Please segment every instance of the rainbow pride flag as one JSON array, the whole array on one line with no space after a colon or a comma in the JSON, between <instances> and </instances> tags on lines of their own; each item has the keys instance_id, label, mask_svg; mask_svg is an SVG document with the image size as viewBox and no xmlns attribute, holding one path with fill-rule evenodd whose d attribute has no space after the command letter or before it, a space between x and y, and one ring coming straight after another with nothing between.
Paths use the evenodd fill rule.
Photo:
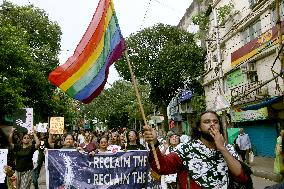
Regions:
<instances>
[{"instance_id":1,"label":"rainbow pride flag","mask_svg":"<svg viewBox=\"0 0 284 189\"><path fill-rule=\"evenodd\" d=\"M125 49L125 42L119 27L112 0L100 0L95 13L83 37L77 46L73 55L62 65L57 68L49 74L49 81L58 87L70 96L84 103L90 103L94 98L98 96L103 89L107 80L110 65L111 65L118 60Z\"/></svg>"}]
</instances>

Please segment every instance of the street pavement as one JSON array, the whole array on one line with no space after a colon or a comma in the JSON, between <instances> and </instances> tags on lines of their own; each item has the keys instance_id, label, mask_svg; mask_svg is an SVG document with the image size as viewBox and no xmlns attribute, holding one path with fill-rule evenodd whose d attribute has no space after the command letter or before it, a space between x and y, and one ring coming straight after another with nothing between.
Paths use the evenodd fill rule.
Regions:
<instances>
[{"instance_id":1,"label":"street pavement","mask_svg":"<svg viewBox=\"0 0 284 189\"><path fill-rule=\"evenodd\" d=\"M254 188L255 189L263 189L267 186L269 186L279 183L277 182L281 182L282 178L281 176L274 173L273 172L273 168L274 158L255 157L255 161L250 165L254 175L252 177ZM46 189L46 175L45 168L43 165L39 179L39 188L42 189ZM33 185L31 188L34 189Z\"/></svg>"},{"instance_id":2,"label":"street pavement","mask_svg":"<svg viewBox=\"0 0 284 189\"><path fill-rule=\"evenodd\" d=\"M258 157L257 155L254 159L254 161L250 166L255 176L265 178L271 180L275 182L280 182L283 180L283 176L279 174L274 173L274 158Z\"/></svg>"},{"instance_id":3,"label":"street pavement","mask_svg":"<svg viewBox=\"0 0 284 189\"><path fill-rule=\"evenodd\" d=\"M253 175L252 177L254 189L263 189L267 186L271 186L275 184L276 184L278 183L264 178L255 176Z\"/></svg>"},{"instance_id":4,"label":"street pavement","mask_svg":"<svg viewBox=\"0 0 284 189\"><path fill-rule=\"evenodd\" d=\"M39 180L38 178L39 185L39 189L46 189L46 176L45 165L43 165L41 170ZM31 189L34 189L34 187L32 183Z\"/></svg>"}]
</instances>

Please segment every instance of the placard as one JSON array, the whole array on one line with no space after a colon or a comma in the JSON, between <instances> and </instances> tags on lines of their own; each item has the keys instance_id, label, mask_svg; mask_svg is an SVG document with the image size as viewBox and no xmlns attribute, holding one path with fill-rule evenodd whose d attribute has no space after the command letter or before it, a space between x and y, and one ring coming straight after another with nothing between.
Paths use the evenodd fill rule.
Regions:
<instances>
[{"instance_id":1,"label":"placard","mask_svg":"<svg viewBox=\"0 0 284 189\"><path fill-rule=\"evenodd\" d=\"M13 115L14 120L13 124L15 128L16 128L18 132L25 133L25 132L32 133L33 129L33 108L23 108L16 111L15 110L14 117Z\"/></svg>"},{"instance_id":2,"label":"placard","mask_svg":"<svg viewBox=\"0 0 284 189\"><path fill-rule=\"evenodd\" d=\"M49 130L50 134L63 134L64 128L64 117L51 117L50 120L50 126Z\"/></svg>"},{"instance_id":3,"label":"placard","mask_svg":"<svg viewBox=\"0 0 284 189\"><path fill-rule=\"evenodd\" d=\"M36 124L36 126L37 132L41 132L46 133L47 131L48 123L40 123Z\"/></svg>"},{"instance_id":4,"label":"placard","mask_svg":"<svg viewBox=\"0 0 284 189\"><path fill-rule=\"evenodd\" d=\"M7 161L8 149L0 149L0 183L4 183L6 175L4 172L4 166L8 165L7 164Z\"/></svg>"}]
</instances>

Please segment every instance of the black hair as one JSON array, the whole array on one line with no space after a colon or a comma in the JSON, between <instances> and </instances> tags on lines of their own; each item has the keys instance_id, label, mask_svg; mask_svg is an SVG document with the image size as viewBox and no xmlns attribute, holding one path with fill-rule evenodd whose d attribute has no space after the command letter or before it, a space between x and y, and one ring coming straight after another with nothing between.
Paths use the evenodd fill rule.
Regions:
<instances>
[{"instance_id":1,"label":"black hair","mask_svg":"<svg viewBox=\"0 0 284 189\"><path fill-rule=\"evenodd\" d=\"M220 128L220 132L223 136L224 135L222 123L220 117L215 111L211 110L206 110L208 111L205 111L201 113L199 118L198 119L195 123L195 125L193 125L191 133L191 137L194 139L199 139L201 136L201 131L200 133L199 129L201 122L201 118L204 114L209 113L210 113L214 114L217 118L219 122Z\"/></svg>"},{"instance_id":2,"label":"black hair","mask_svg":"<svg viewBox=\"0 0 284 189\"><path fill-rule=\"evenodd\" d=\"M65 134L67 135L63 135L63 140L64 142L67 136L71 136L74 142L75 142L75 137L71 134Z\"/></svg>"},{"instance_id":3,"label":"black hair","mask_svg":"<svg viewBox=\"0 0 284 189\"><path fill-rule=\"evenodd\" d=\"M178 139L179 143L178 141L178 144L181 143L180 140L180 135L174 132L169 135L167 135L168 137L167 138L167 142L170 146L171 145L170 142L170 138L174 135L179 136Z\"/></svg>"},{"instance_id":4,"label":"black hair","mask_svg":"<svg viewBox=\"0 0 284 189\"><path fill-rule=\"evenodd\" d=\"M139 145L140 144L139 135L137 131L133 129L131 130L129 130L126 134L126 140L127 138L126 142L129 143L130 142L129 138L129 134L131 131L135 133L136 137L136 145Z\"/></svg>"},{"instance_id":5,"label":"black hair","mask_svg":"<svg viewBox=\"0 0 284 189\"><path fill-rule=\"evenodd\" d=\"M102 138L103 140L103 138L107 139L107 143L109 141L109 137L107 135L103 135L97 139L97 143L99 144Z\"/></svg>"}]
</instances>

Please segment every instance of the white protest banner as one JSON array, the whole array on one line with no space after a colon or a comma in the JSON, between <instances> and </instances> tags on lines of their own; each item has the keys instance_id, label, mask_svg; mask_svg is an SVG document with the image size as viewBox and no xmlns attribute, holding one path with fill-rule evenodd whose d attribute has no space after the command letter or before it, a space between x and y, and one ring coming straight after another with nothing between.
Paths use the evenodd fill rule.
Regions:
<instances>
[{"instance_id":1,"label":"white protest banner","mask_svg":"<svg viewBox=\"0 0 284 189\"><path fill-rule=\"evenodd\" d=\"M6 175L4 172L4 170L3 170L5 165L7 165L7 159L8 149L0 149L0 183L4 183Z\"/></svg>"},{"instance_id":2,"label":"white protest banner","mask_svg":"<svg viewBox=\"0 0 284 189\"><path fill-rule=\"evenodd\" d=\"M17 128L18 132L26 132L31 133L33 130L33 108L23 108L16 111L15 112L13 117L14 119L14 121L13 125Z\"/></svg>"},{"instance_id":3,"label":"white protest banner","mask_svg":"<svg viewBox=\"0 0 284 189\"><path fill-rule=\"evenodd\" d=\"M41 132L46 133L47 131L48 123L40 123L36 124L36 126L37 132Z\"/></svg>"},{"instance_id":4,"label":"white protest banner","mask_svg":"<svg viewBox=\"0 0 284 189\"><path fill-rule=\"evenodd\" d=\"M50 126L49 130L50 134L63 134L64 128L64 117L51 117L50 120Z\"/></svg>"},{"instance_id":5,"label":"white protest banner","mask_svg":"<svg viewBox=\"0 0 284 189\"><path fill-rule=\"evenodd\" d=\"M64 186L66 188L85 188L92 189L90 188L103 189L111 188L130 189L136 188L143 189L161 189L161 183L153 179L148 161L148 151L134 151L111 153L101 153L91 156L87 154L83 154L75 150L59 149L61 150L48 150L46 162L47 168L46 172L47 188L60 188Z\"/></svg>"}]
</instances>

